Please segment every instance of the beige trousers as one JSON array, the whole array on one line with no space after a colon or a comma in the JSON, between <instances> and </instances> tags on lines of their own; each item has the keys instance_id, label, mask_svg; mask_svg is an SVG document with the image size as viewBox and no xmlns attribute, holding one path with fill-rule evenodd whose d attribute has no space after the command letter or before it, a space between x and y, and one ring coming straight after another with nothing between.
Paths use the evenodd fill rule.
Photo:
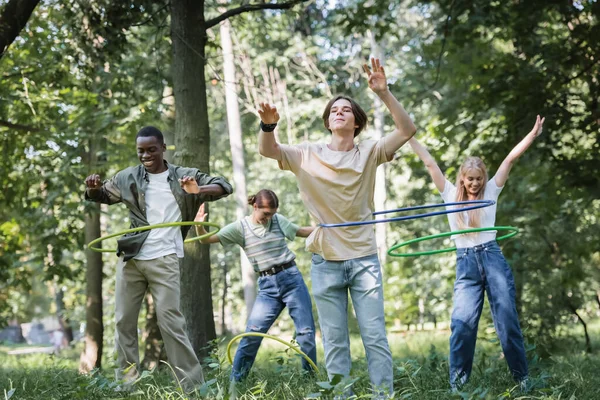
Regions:
<instances>
[{"instance_id":1,"label":"beige trousers","mask_svg":"<svg viewBox=\"0 0 600 400\"><path fill-rule=\"evenodd\" d=\"M180 278L179 261L175 253L152 260L132 260L125 262L121 256L117 267L115 308L116 328L115 338L118 364L117 379L123 379L130 383L138 377L139 359L137 324L140 309L146 290L150 290L154 300L159 328L163 339L169 363L183 389L187 391L193 390L195 385L204 383L202 370L186 333L186 321L180 310Z\"/></svg>"}]
</instances>

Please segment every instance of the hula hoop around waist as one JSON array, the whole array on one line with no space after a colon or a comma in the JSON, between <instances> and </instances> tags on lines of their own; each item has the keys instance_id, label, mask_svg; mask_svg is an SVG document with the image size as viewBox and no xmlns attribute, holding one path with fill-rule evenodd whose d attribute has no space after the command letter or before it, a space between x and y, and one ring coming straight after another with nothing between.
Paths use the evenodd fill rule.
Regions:
<instances>
[{"instance_id":1,"label":"hula hoop around waist","mask_svg":"<svg viewBox=\"0 0 600 400\"><path fill-rule=\"evenodd\" d=\"M437 254L448 252L455 251L457 247L411 253L403 253L395 252L395 250L412 244L434 239L444 237L461 234L485 231L492 231L507 230L510 232L495 239L498 241L503 240L514 236L520 232L518 228L510 226L497 226L499 227L476 228L447 232L417 238L400 243L393 246L388 250L387 255L394 257L413 257Z\"/></svg>"},{"instance_id":2,"label":"hula hoop around waist","mask_svg":"<svg viewBox=\"0 0 600 400\"><path fill-rule=\"evenodd\" d=\"M125 230L98 238L88 243L87 246L90 250L98 252L116 252L116 249L105 249L96 247L92 247L96 244L108 239L130 233L140 232L155 229L180 226L203 226L216 228L216 230L208 232L206 234L198 236L185 240L184 243L188 243L204 239L215 234L220 231L220 226L216 223L200 221L183 221L177 222L164 223L133 228Z\"/></svg>"},{"instance_id":3,"label":"hula hoop around waist","mask_svg":"<svg viewBox=\"0 0 600 400\"><path fill-rule=\"evenodd\" d=\"M373 216L417 210L430 208L456 206L458 205L475 204L471 206L437 211L408 216L380 219L376 219L368 221L359 221L342 223L328 224L319 224L320 227L326 228L341 227L365 225L372 224L401 221L424 218L432 216L449 214L477 209L491 206L495 204L495 201L489 200L470 200L472 201L454 202L407 207L375 212L374 211Z\"/></svg>"}]
</instances>

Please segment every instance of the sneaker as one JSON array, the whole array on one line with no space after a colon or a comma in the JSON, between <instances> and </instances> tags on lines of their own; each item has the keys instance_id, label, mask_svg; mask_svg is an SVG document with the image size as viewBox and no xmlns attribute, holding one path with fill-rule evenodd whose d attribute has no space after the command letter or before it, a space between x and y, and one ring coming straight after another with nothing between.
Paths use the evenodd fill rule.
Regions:
<instances>
[{"instance_id":1,"label":"sneaker","mask_svg":"<svg viewBox=\"0 0 600 400\"><path fill-rule=\"evenodd\" d=\"M531 387L530 382L528 378L525 378L519 381L519 390L524 393L528 393L531 389Z\"/></svg>"}]
</instances>

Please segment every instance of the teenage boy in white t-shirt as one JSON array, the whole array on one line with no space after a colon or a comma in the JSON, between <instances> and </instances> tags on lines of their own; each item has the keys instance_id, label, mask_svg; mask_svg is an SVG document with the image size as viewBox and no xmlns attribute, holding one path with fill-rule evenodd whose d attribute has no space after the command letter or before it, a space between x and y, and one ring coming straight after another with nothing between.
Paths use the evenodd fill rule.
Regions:
<instances>
[{"instance_id":1,"label":"teenage boy in white t-shirt","mask_svg":"<svg viewBox=\"0 0 600 400\"><path fill-rule=\"evenodd\" d=\"M125 235L118 240L117 254L120 258L117 268L115 300L115 338L118 364L117 377L129 385L139 377L139 360L137 322L142 301L147 289L151 292L155 302L158 323L165 346L169 362L179 382L186 391L192 391L197 384L203 383L202 370L185 330L185 319L180 310L180 281L179 258L183 258L183 239L189 231L189 226L148 230ZM137 153L141 164L121 171L109 180L102 182L98 174L87 176L85 199L106 204L123 203L127 206L132 228L170 222L193 221L202 202L216 200L232 193L232 187L224 178L211 177L194 168L186 168L167 163L163 158L166 147L162 133L157 128L149 126L141 129L136 136Z\"/></svg>"}]
</instances>

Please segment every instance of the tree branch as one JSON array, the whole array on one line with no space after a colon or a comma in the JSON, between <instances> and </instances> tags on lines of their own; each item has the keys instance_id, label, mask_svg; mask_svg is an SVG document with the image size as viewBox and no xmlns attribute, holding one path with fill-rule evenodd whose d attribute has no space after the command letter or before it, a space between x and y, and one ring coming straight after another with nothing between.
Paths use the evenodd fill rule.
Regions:
<instances>
[{"instance_id":1,"label":"tree branch","mask_svg":"<svg viewBox=\"0 0 600 400\"><path fill-rule=\"evenodd\" d=\"M276 4L277 3L257 4L248 4L235 8L229 10L220 15L205 22L205 29L208 29L233 16L246 12L268 9L274 10L289 9L293 7L297 4L309 1L307 0L293 0L286 3Z\"/></svg>"},{"instance_id":2,"label":"tree branch","mask_svg":"<svg viewBox=\"0 0 600 400\"><path fill-rule=\"evenodd\" d=\"M25 125L18 124L14 124L7 121L1 120L0 121L0 126L2 126L22 131L37 132L41 131L41 129L39 128L34 127Z\"/></svg>"}]
</instances>

